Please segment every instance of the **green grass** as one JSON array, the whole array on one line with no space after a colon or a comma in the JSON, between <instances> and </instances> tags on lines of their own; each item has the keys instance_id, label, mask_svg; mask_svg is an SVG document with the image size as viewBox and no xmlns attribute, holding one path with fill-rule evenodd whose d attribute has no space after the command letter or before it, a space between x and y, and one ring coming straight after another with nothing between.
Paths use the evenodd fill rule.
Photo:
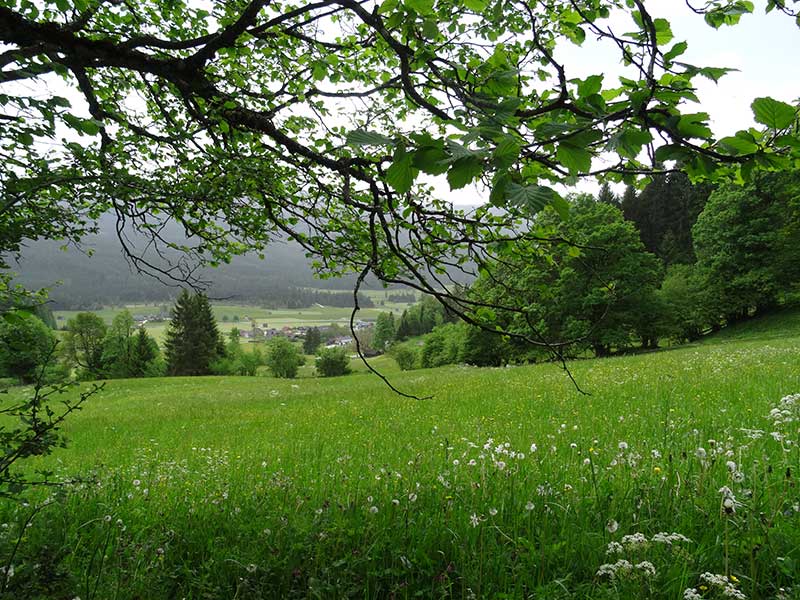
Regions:
<instances>
[{"instance_id":1,"label":"green grass","mask_svg":"<svg viewBox=\"0 0 800 600\"><path fill-rule=\"evenodd\" d=\"M384 356L380 363L402 391L431 398L420 400L399 397L365 371L334 379L196 378L114 381L66 426L71 446L35 463L65 477L82 474L98 481L73 487L40 512L24 534L7 597L43 598L472 598L682 598L685 589L700 586L704 571L736 578L736 587L751 598L796 597L800 554L800 514L798 422L776 426L766 417L783 396L800 391L800 332L783 335L766 325L668 352L571 363L573 376L591 395L580 395L556 364L490 369L455 367L399 373ZM1 559L6 561L32 508L6 503L2 509ZM692 540L667 545L651 541L644 547L607 556L607 544L639 532L651 539L659 532L678 532ZM612 580L596 574L601 565L625 558L634 566L649 560L657 572L650 578L637 568ZM722 511L721 487L729 486L736 498L735 514ZM778 323L797 323L797 315L786 314ZM783 433L783 443L769 433Z\"/></svg>"},{"instance_id":2,"label":"green grass","mask_svg":"<svg viewBox=\"0 0 800 600\"><path fill-rule=\"evenodd\" d=\"M260 327L265 323L271 328L295 327L303 325L310 326L327 326L333 324L348 327L352 310L347 308L325 306L300 309L267 309L253 306L226 304L213 304L213 308L219 330L224 334L234 328L249 329L251 320L255 320ZM157 313L164 303L149 305L128 305L124 307L100 309L94 312L110 324L115 316L124 310L129 310L133 315ZM359 310L357 318L365 320L375 320L380 312L394 312L398 315L409 305L387 302L382 306L377 303L383 298L383 292L374 292L376 307ZM147 330L158 342L162 344L167 326L167 322L152 322L145 325ZM54 311L59 328L65 326L68 320L82 311Z\"/></svg>"}]
</instances>

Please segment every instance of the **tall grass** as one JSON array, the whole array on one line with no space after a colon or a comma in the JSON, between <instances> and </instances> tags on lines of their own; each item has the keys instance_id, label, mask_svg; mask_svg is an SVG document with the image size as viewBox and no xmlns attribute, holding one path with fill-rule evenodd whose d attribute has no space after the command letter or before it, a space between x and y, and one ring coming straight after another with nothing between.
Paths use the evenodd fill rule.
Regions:
<instances>
[{"instance_id":1,"label":"tall grass","mask_svg":"<svg viewBox=\"0 0 800 600\"><path fill-rule=\"evenodd\" d=\"M491 369L454 367L395 374L395 383L405 391L434 397L419 402L396 396L367 373L334 379L207 378L113 381L106 393L69 424L70 447L33 466L54 468L63 478L81 474L87 481L29 499L31 505L7 504L0 507L0 560L15 571L5 579L4 597L89 598L682 598L691 589L705 599L735 593L752 598L799 597L795 580L800 553L800 514L798 421L777 424L767 416L784 396L800 391L800 354L796 335L761 341L757 335L654 354L575 362L569 367L590 396L582 396L555 365Z\"/></svg>"}]
</instances>

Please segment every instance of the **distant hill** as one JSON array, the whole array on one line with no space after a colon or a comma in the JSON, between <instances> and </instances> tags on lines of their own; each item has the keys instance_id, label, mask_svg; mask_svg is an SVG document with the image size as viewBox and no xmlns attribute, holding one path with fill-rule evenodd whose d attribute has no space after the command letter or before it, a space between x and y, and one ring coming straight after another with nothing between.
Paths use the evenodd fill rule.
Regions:
<instances>
[{"instance_id":1,"label":"distant hill","mask_svg":"<svg viewBox=\"0 0 800 600\"><path fill-rule=\"evenodd\" d=\"M62 242L44 240L27 243L18 263L11 266L19 274L17 281L30 289L51 288L50 296L56 308L89 308L111 304L166 301L177 295L177 288L135 271L125 258L111 218L103 218L100 233L86 238L82 251L73 247L61 250ZM284 293L292 288L305 287L346 290L352 289L356 277L325 280L315 278L302 248L293 242L277 242L269 245L263 261L253 254L235 258L231 264L198 271L198 279L210 282L206 292L213 298L229 298L242 301L258 301L275 292ZM185 244L185 238L175 229L169 233L170 239ZM137 249L144 247L143 239L130 236ZM158 260L151 251L147 256L148 260Z\"/></svg>"}]
</instances>

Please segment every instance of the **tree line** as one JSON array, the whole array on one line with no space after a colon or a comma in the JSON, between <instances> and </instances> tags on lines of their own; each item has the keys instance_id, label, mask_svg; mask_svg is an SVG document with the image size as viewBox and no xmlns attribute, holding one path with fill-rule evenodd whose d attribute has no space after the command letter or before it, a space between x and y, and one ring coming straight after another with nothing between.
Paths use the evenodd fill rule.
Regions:
<instances>
[{"instance_id":1,"label":"tree line","mask_svg":"<svg viewBox=\"0 0 800 600\"><path fill-rule=\"evenodd\" d=\"M145 328L137 325L129 311L125 310L116 315L110 325L94 312L79 313L67 321L60 345L54 331L55 322L50 311L39 308L6 312L0 322L0 375L20 383L32 383L40 377L44 368L47 382L63 381L71 377L82 380L169 376L228 375L254 376L262 365L267 367L274 377L294 378L305 361L304 353L317 355L316 370L320 376L344 375L350 372L348 351L344 348L323 348L323 342L345 330L336 327L322 333L319 328L310 328L302 347L279 335L268 342L263 353L258 346L245 351L240 341L240 331L234 327L225 337L219 332L208 297L203 294L191 294L183 290L172 309L162 349Z\"/></svg>"},{"instance_id":2,"label":"tree line","mask_svg":"<svg viewBox=\"0 0 800 600\"><path fill-rule=\"evenodd\" d=\"M428 300L405 311L397 324L391 314L381 314L376 325L375 340L389 347L403 368L430 367L453 363L487 365L542 360L556 354L563 357L595 356L697 340L707 333L796 301L800 287L800 171L757 175L749 185L693 185L685 175L677 173L658 177L640 193L629 187L620 199L605 185L597 196L581 195L569 199L570 218L564 220L552 210L542 211L536 222L552 241L533 242L517 249L515 258L482 267L479 277L469 288L457 292L483 305L469 316L479 327L448 317L444 306L437 312ZM423 340L403 344L403 339L424 334ZM508 311L509 298L524 310ZM489 330L500 328L505 336L493 335Z\"/></svg>"}]
</instances>

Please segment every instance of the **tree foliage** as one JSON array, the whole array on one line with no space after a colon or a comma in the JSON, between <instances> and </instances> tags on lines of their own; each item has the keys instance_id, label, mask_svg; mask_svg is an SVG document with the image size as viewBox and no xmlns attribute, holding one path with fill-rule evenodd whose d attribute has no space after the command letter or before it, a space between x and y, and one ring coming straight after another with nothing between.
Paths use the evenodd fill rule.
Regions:
<instances>
[{"instance_id":1,"label":"tree foliage","mask_svg":"<svg viewBox=\"0 0 800 600\"><path fill-rule=\"evenodd\" d=\"M493 311L486 317L516 336L518 352L524 356L530 349L523 339L540 331L547 339L569 341L575 349L588 345L598 355L606 355L614 348L626 348L638 337L650 345L657 333L651 330L655 314L654 295L661 278L661 269L658 259L645 251L633 224L624 220L621 211L611 204L598 202L589 196L580 196L570 204L571 218L562 223L552 214L542 214L543 220L551 224L554 234L566 242L552 252L552 261L540 261L541 245L531 245L513 261L483 275L473 288L474 296L489 305L498 305L503 297L512 296L515 304L525 308L515 311Z\"/></svg>"},{"instance_id":2,"label":"tree foliage","mask_svg":"<svg viewBox=\"0 0 800 600\"><path fill-rule=\"evenodd\" d=\"M317 373L323 377L328 377L341 376L350 373L350 356L346 349L342 347L334 348L322 348L317 356L315 365Z\"/></svg>"},{"instance_id":3,"label":"tree foliage","mask_svg":"<svg viewBox=\"0 0 800 600\"><path fill-rule=\"evenodd\" d=\"M396 333L396 327L394 313L390 312L381 312L376 319L373 342L376 349L384 352L388 345L395 339Z\"/></svg>"},{"instance_id":4,"label":"tree foliage","mask_svg":"<svg viewBox=\"0 0 800 600\"><path fill-rule=\"evenodd\" d=\"M319 328L315 327L311 327L306 331L303 342L303 350L305 354L315 354L322 341L322 337Z\"/></svg>"},{"instance_id":5,"label":"tree foliage","mask_svg":"<svg viewBox=\"0 0 800 600\"><path fill-rule=\"evenodd\" d=\"M292 378L296 377L299 367L304 363L304 359L294 344L287 339L282 337L276 337L269 342L265 360L266 365L274 376L278 378Z\"/></svg>"},{"instance_id":6,"label":"tree foliage","mask_svg":"<svg viewBox=\"0 0 800 600\"><path fill-rule=\"evenodd\" d=\"M686 42L674 38L668 19L652 13L641 0L577 0L573 2L511 3L468 0L358 2L354 0L323 0L296 6L259 0L219 3L155 0L134 3L52 0L35 2L0 1L0 184L0 255L18 252L22 239L53 238L78 241L104 212L113 212L121 225L145 232L156 249L172 246L189 257L166 262L150 261L119 236L129 257L137 267L166 278L192 280L194 257L216 265L279 237L296 239L314 258L319 273L372 275L389 284L408 284L445 302L469 322L489 329L473 299L449 293L448 272L487 267L546 235L530 217L549 205L565 216L567 207L553 186L587 176L626 182L678 161L690 176L749 180L755 168L780 169L798 162L797 107L772 98L757 98L751 107L758 126L715 140L706 114L693 109L698 78L718 79L728 70L685 63ZM562 42L581 46L588 37L613 49L629 69L617 80L598 72L577 78L563 58ZM437 198L421 176L441 175L454 191L479 182L487 192L483 205L466 213ZM713 28L733 24L753 8L750 2L715 0L697 10ZM166 221L175 221L193 235L189 245L163 238ZM792 14L786 3L768 0L766 7ZM59 87L72 89L80 98L49 92ZM546 346L539 335L526 335L528 343ZM62 86L46 85L60 77Z\"/></svg>"},{"instance_id":7,"label":"tree foliage","mask_svg":"<svg viewBox=\"0 0 800 600\"><path fill-rule=\"evenodd\" d=\"M0 316L0 373L4 376L17 377L21 383L31 383L39 378L41 369L53 356L57 341L51 329L44 324L39 318L25 311L14 311L5 313Z\"/></svg>"},{"instance_id":8,"label":"tree foliage","mask_svg":"<svg viewBox=\"0 0 800 600\"><path fill-rule=\"evenodd\" d=\"M166 368L169 375L205 375L211 373L211 364L219 358L224 356L224 347L207 297L203 294L191 294L184 289L179 296L172 310L172 317L166 332L165 347Z\"/></svg>"},{"instance_id":9,"label":"tree foliage","mask_svg":"<svg viewBox=\"0 0 800 600\"><path fill-rule=\"evenodd\" d=\"M66 327L67 331L64 336L64 351L68 360L84 371L92 378L100 378L103 370L103 345L108 329L103 319L93 313L82 312L67 321Z\"/></svg>"},{"instance_id":10,"label":"tree foliage","mask_svg":"<svg viewBox=\"0 0 800 600\"><path fill-rule=\"evenodd\" d=\"M643 189L641 193L626 194L622 206L625 217L636 224L646 249L660 258L668 265L680 263L689 264L695 261L692 239L692 228L703 209L713 186L706 184L693 185L684 173L671 173L654 177L652 182Z\"/></svg>"},{"instance_id":11,"label":"tree foliage","mask_svg":"<svg viewBox=\"0 0 800 600\"><path fill-rule=\"evenodd\" d=\"M800 284L800 263L797 258L800 245L800 171L760 176L750 185L743 187L725 186L711 195L693 230L699 270L714 298L714 306L720 318L732 323L745 318L753 312L768 310L775 306L780 298Z\"/></svg>"}]
</instances>

